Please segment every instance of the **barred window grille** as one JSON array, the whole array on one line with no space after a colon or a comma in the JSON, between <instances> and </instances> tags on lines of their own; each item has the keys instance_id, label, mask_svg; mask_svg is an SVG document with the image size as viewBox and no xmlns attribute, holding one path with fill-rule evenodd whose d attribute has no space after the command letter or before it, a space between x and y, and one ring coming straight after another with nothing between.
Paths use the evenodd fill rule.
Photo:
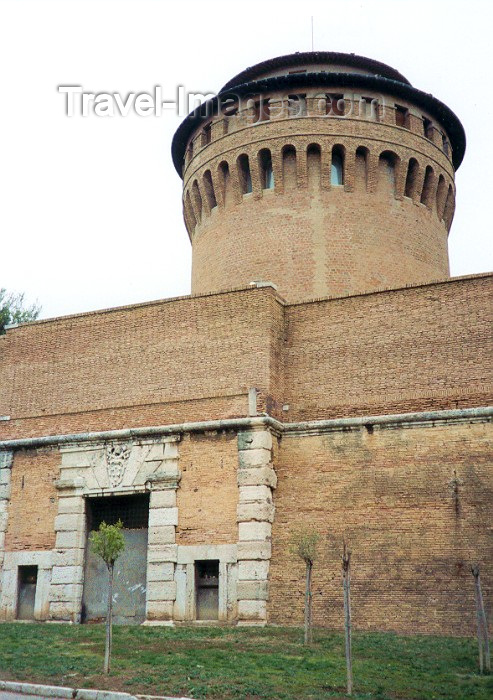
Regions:
<instances>
[{"instance_id":1,"label":"barred window grille","mask_svg":"<svg viewBox=\"0 0 493 700\"><path fill-rule=\"evenodd\" d=\"M137 495L132 495L92 498L87 499L88 530L97 530L103 521L107 524L114 524L119 520L121 520L125 529L140 529L148 527L149 505L149 494L139 494Z\"/></svg>"}]
</instances>

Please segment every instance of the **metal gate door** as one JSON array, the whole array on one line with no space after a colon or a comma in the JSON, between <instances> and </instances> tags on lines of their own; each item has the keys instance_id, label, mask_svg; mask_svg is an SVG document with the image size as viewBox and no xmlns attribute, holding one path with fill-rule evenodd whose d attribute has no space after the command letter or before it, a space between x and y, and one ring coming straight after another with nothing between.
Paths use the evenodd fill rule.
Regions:
<instances>
[{"instance_id":1,"label":"metal gate door","mask_svg":"<svg viewBox=\"0 0 493 700\"><path fill-rule=\"evenodd\" d=\"M114 576L113 619L116 624L141 624L145 619L147 550L148 531L147 526L149 501L148 496L124 496L106 498L88 499L88 530L97 529L101 520L111 525L120 518L124 525L125 550L115 563ZM89 544L86 548L86 556L82 612L82 622L100 622L105 619L107 606L108 584L108 572L105 564L100 557L92 553Z\"/></svg>"}]
</instances>

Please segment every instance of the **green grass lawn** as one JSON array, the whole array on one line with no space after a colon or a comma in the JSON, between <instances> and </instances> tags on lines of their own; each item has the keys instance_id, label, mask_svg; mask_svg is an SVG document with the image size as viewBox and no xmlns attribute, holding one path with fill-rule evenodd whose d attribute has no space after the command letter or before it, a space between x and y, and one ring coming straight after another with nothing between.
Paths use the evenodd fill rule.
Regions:
<instances>
[{"instance_id":1,"label":"green grass lawn","mask_svg":"<svg viewBox=\"0 0 493 700\"><path fill-rule=\"evenodd\" d=\"M101 673L104 645L104 628L99 625L72 626L66 625L4 623L0 625L0 679L127 691L131 693L185 695L195 698L240 699L275 698L291 700L339 697L344 696L345 670L343 638L340 634L315 629L313 646L307 648L302 645L302 631L296 628L156 627L115 627L112 670L108 677ZM476 671L476 645L474 640L423 636L404 637L388 633L355 633L353 642L355 698L441 698L449 700L471 698L490 700L493 696L493 676L479 676Z\"/></svg>"}]
</instances>

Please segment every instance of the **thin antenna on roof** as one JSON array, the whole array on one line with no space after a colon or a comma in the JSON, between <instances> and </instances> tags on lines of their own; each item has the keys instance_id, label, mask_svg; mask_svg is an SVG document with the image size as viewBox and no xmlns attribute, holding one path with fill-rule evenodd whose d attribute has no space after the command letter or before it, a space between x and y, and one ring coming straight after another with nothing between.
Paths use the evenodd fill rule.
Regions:
<instances>
[{"instance_id":1,"label":"thin antenna on roof","mask_svg":"<svg viewBox=\"0 0 493 700\"><path fill-rule=\"evenodd\" d=\"M311 49L313 52L314 48L314 18L315 17L311 16Z\"/></svg>"}]
</instances>

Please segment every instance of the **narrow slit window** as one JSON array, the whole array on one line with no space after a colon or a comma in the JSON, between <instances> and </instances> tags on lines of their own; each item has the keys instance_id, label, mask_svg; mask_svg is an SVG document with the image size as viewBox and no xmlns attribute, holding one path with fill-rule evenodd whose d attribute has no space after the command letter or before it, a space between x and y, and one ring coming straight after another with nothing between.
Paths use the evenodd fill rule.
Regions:
<instances>
[{"instance_id":1,"label":"narrow slit window","mask_svg":"<svg viewBox=\"0 0 493 700\"><path fill-rule=\"evenodd\" d=\"M431 166L427 166L425 172L425 176L420 202L426 206L431 207L431 199L433 179L433 169Z\"/></svg>"},{"instance_id":2,"label":"narrow slit window","mask_svg":"<svg viewBox=\"0 0 493 700\"><path fill-rule=\"evenodd\" d=\"M208 169L204 174L203 178L204 188L209 209L212 211L217 205L211 173Z\"/></svg>"},{"instance_id":3,"label":"narrow slit window","mask_svg":"<svg viewBox=\"0 0 493 700\"><path fill-rule=\"evenodd\" d=\"M248 194L252 192L252 183L251 174L248 155L243 154L238 157L238 166L240 185L242 194Z\"/></svg>"},{"instance_id":4,"label":"narrow slit window","mask_svg":"<svg viewBox=\"0 0 493 700\"><path fill-rule=\"evenodd\" d=\"M260 152L260 165L262 185L262 189L267 190L274 188L274 177L271 154L269 150L265 149Z\"/></svg>"},{"instance_id":5,"label":"narrow slit window","mask_svg":"<svg viewBox=\"0 0 493 700\"><path fill-rule=\"evenodd\" d=\"M331 172L331 185L339 186L344 184L344 160L342 151L339 149L334 149L332 153Z\"/></svg>"},{"instance_id":6,"label":"narrow slit window","mask_svg":"<svg viewBox=\"0 0 493 700\"><path fill-rule=\"evenodd\" d=\"M254 112L254 123L264 122L270 120L270 109L269 100L261 98L258 102L255 102L253 106Z\"/></svg>"},{"instance_id":7,"label":"narrow slit window","mask_svg":"<svg viewBox=\"0 0 493 700\"><path fill-rule=\"evenodd\" d=\"M447 137L442 132L442 149L445 155L449 156L449 143Z\"/></svg>"},{"instance_id":8,"label":"narrow slit window","mask_svg":"<svg viewBox=\"0 0 493 700\"><path fill-rule=\"evenodd\" d=\"M395 105L395 121L396 125L404 128L409 129L409 110L404 107L399 105Z\"/></svg>"},{"instance_id":9,"label":"narrow slit window","mask_svg":"<svg viewBox=\"0 0 493 700\"><path fill-rule=\"evenodd\" d=\"M360 116L362 116L375 121L379 121L379 102L377 97L362 96L360 103Z\"/></svg>"},{"instance_id":10,"label":"narrow slit window","mask_svg":"<svg viewBox=\"0 0 493 700\"><path fill-rule=\"evenodd\" d=\"M202 145L205 146L211 143L212 134L211 133L211 128L212 124L208 122L208 124L204 126L202 136Z\"/></svg>"},{"instance_id":11,"label":"narrow slit window","mask_svg":"<svg viewBox=\"0 0 493 700\"><path fill-rule=\"evenodd\" d=\"M412 157L409 161L407 174L406 178L405 189L405 196L412 199L414 195L415 191L418 173L419 168L417 160Z\"/></svg>"},{"instance_id":12,"label":"narrow slit window","mask_svg":"<svg viewBox=\"0 0 493 700\"><path fill-rule=\"evenodd\" d=\"M432 121L425 117L423 117L423 132L426 138L430 140L434 139L433 138L433 126Z\"/></svg>"}]
</instances>

